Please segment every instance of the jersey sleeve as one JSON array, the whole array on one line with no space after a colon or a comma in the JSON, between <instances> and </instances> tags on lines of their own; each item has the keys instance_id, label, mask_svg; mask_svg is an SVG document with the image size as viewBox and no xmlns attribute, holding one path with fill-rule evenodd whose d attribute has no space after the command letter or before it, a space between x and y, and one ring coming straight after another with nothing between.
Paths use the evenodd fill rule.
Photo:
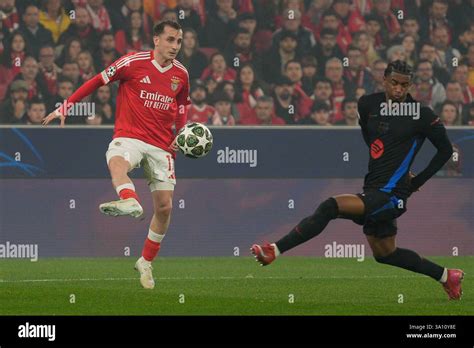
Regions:
<instances>
[{"instance_id":1,"label":"jersey sleeve","mask_svg":"<svg viewBox=\"0 0 474 348\"><path fill-rule=\"evenodd\" d=\"M446 129L438 116L429 108L425 107L420 110L421 117L419 121L420 122L420 133L431 141L437 150L437 152L425 169L411 180L412 189L415 190L422 186L425 182L439 171L452 155L453 151L451 143L447 135Z\"/></svg>"},{"instance_id":2,"label":"jersey sleeve","mask_svg":"<svg viewBox=\"0 0 474 348\"><path fill-rule=\"evenodd\" d=\"M370 146L370 142L367 125L369 113L369 109L368 98L365 96L363 96L359 98L358 103L358 112L359 124L361 127L362 134L365 142L368 146Z\"/></svg>"},{"instance_id":3,"label":"jersey sleeve","mask_svg":"<svg viewBox=\"0 0 474 348\"><path fill-rule=\"evenodd\" d=\"M135 53L130 53L120 58L111 64L106 68L102 71L100 75L104 83L104 84L108 84L112 82L122 80L126 80L130 78L130 62L132 57Z\"/></svg>"}]
</instances>

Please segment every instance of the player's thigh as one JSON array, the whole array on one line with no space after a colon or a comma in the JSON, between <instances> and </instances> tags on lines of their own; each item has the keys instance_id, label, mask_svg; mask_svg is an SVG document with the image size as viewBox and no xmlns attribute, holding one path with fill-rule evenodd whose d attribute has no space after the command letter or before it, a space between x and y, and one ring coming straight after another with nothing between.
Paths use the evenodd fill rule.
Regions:
<instances>
[{"instance_id":1,"label":"player's thigh","mask_svg":"<svg viewBox=\"0 0 474 348\"><path fill-rule=\"evenodd\" d=\"M359 196L352 194L343 194L341 195L333 196L337 203L338 207L339 216L344 217L351 218L355 216L359 216L364 214L365 208L364 203Z\"/></svg>"},{"instance_id":2,"label":"player's thigh","mask_svg":"<svg viewBox=\"0 0 474 348\"><path fill-rule=\"evenodd\" d=\"M151 192L160 191L169 191L173 192L176 182L174 167L174 158L170 153L152 145L148 145L145 156L142 162L145 176L146 178Z\"/></svg>"},{"instance_id":3,"label":"player's thigh","mask_svg":"<svg viewBox=\"0 0 474 348\"><path fill-rule=\"evenodd\" d=\"M143 158L143 145L144 143L139 140L130 138L123 138L119 137L112 140L109 145L106 155L107 165L112 172L117 166L119 171L125 164L123 161L128 162L127 172L139 166ZM122 161L120 159L120 158L124 160Z\"/></svg>"},{"instance_id":4,"label":"player's thigh","mask_svg":"<svg viewBox=\"0 0 474 348\"><path fill-rule=\"evenodd\" d=\"M366 235L367 240L372 250L375 257L383 257L389 255L395 251L396 247L396 237L395 235L382 238L377 237L373 235Z\"/></svg>"}]
</instances>

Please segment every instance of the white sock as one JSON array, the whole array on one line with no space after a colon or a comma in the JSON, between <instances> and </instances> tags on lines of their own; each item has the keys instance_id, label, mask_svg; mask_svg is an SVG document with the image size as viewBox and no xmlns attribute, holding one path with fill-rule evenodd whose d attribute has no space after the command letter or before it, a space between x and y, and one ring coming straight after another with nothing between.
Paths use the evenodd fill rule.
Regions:
<instances>
[{"instance_id":1,"label":"white sock","mask_svg":"<svg viewBox=\"0 0 474 348\"><path fill-rule=\"evenodd\" d=\"M120 195L120 191L124 189L130 189L134 191L135 191L135 187L133 183L128 183L117 186L116 189L117 195L121 196Z\"/></svg>"},{"instance_id":2,"label":"white sock","mask_svg":"<svg viewBox=\"0 0 474 348\"><path fill-rule=\"evenodd\" d=\"M147 238L154 242L159 243L162 241L165 235L166 234L159 234L155 232L150 229L149 230Z\"/></svg>"},{"instance_id":3,"label":"white sock","mask_svg":"<svg viewBox=\"0 0 474 348\"><path fill-rule=\"evenodd\" d=\"M276 244L274 243L270 244L274 247L275 255L275 257L278 257L280 254L280 252Z\"/></svg>"},{"instance_id":4,"label":"white sock","mask_svg":"<svg viewBox=\"0 0 474 348\"><path fill-rule=\"evenodd\" d=\"M444 283L447 281L448 273L447 268L444 268L443 274L439 281L439 282Z\"/></svg>"},{"instance_id":5,"label":"white sock","mask_svg":"<svg viewBox=\"0 0 474 348\"><path fill-rule=\"evenodd\" d=\"M152 262L147 260L142 256L143 257L140 257L141 262L151 265Z\"/></svg>"}]
</instances>

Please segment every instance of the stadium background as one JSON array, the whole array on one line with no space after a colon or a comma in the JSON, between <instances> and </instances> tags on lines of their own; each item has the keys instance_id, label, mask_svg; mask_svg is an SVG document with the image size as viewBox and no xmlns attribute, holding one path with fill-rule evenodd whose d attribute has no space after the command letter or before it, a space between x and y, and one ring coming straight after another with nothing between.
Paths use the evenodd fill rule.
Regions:
<instances>
[{"instance_id":1,"label":"stadium background","mask_svg":"<svg viewBox=\"0 0 474 348\"><path fill-rule=\"evenodd\" d=\"M202 108L191 107L188 118L211 125L215 136L215 149L206 159L196 161L179 158L177 164L178 183L172 224L162 256L233 255L235 247L246 249L252 242L277 238L315 208L315 203L335 193L360 191L366 164L366 150L357 127L346 127L357 123L354 106L359 96L380 90L380 70L392 59L406 59L415 66L416 76L413 94L424 103L436 109L447 126L460 159L451 162L410 202L410 210L400 221L400 240L422 252L433 255L451 255L455 246L464 255L471 255L474 248L472 204L473 176L473 133L474 41L473 5L471 1L252 1L248 0L190 1L123 1L78 0L1 1L2 27L0 90L0 143L2 154L0 170L2 199L1 241L38 242L42 256L122 256L124 247L131 247L132 255L138 255L148 222L107 218L98 214L97 205L113 196L103 156L111 134L117 85L103 87L88 100L96 105L96 117L70 117L66 122L75 126L70 129L35 129L36 123L81 84L126 52L149 49L153 24L162 19L177 19L186 30L180 59L190 71L194 103L200 97L193 93L200 89L207 95ZM365 243L360 228L346 221L332 223L323 236L294 251L295 255L322 256L325 243ZM217 163L217 150L226 148L258 151L258 165ZM262 95L272 96L275 106L273 114L267 119L255 112L256 100ZM420 170L433 153L432 145L426 145L414 168ZM151 205L144 179L136 180L149 214ZM39 23L34 37L31 30L37 9ZM349 151L350 161L343 161L343 151ZM254 81L248 79L247 69L252 69ZM286 129L285 125L301 125L299 129ZM185 200L185 209L179 208L180 199ZM295 208L288 208L289 200L294 200ZM70 208L69 200L74 199L75 208ZM285 105L296 106L293 113Z\"/></svg>"}]
</instances>

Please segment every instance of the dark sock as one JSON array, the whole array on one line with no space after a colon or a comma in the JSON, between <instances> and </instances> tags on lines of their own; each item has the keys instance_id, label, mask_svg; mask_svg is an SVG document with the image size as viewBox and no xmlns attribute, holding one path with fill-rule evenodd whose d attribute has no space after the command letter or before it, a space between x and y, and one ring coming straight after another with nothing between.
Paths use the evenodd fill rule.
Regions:
<instances>
[{"instance_id":1,"label":"dark sock","mask_svg":"<svg viewBox=\"0 0 474 348\"><path fill-rule=\"evenodd\" d=\"M426 275L438 281L440 280L444 272L444 268L428 260L421 257L415 252L411 250L399 248L395 248L397 249L391 254L384 257L375 257L375 260L380 263L388 264L394 266L406 269L408 270Z\"/></svg>"},{"instance_id":2,"label":"dark sock","mask_svg":"<svg viewBox=\"0 0 474 348\"><path fill-rule=\"evenodd\" d=\"M319 206L313 215L305 218L293 229L285 236L275 243L276 244L281 254L282 253L297 246L298 245L303 243L320 234L327 225L330 220L337 218L338 214L338 208L336 200L331 197L319 205Z\"/></svg>"}]
</instances>

